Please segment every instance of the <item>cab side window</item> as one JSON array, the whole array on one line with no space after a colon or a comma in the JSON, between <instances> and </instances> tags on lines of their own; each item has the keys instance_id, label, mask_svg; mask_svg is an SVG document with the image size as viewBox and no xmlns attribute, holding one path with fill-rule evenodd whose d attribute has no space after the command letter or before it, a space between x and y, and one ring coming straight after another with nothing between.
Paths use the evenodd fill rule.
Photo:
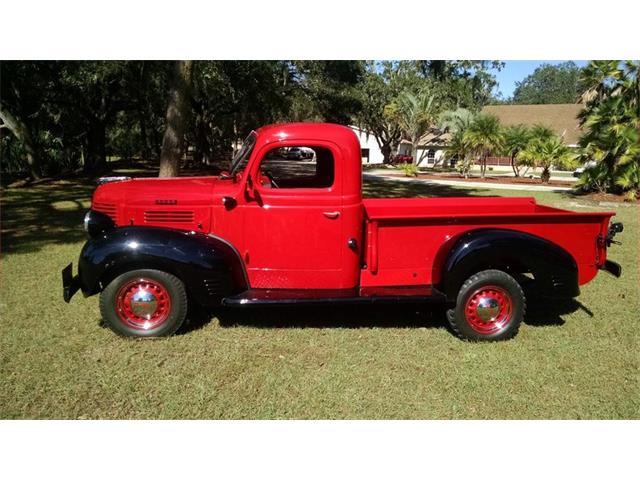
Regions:
<instances>
[{"instance_id":1,"label":"cab side window","mask_svg":"<svg viewBox=\"0 0 640 480\"><path fill-rule=\"evenodd\" d=\"M260 167L260 177L259 182L263 188L284 188L288 189L303 188L329 188L333 185L335 177L335 163L334 158L330 150L323 147L302 146L276 148L269 151L262 160Z\"/></svg>"}]
</instances>

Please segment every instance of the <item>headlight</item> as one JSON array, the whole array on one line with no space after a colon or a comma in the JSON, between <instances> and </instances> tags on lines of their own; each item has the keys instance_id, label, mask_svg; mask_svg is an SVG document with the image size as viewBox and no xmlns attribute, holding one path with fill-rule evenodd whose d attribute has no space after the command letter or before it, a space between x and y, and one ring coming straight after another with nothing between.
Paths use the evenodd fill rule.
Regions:
<instances>
[{"instance_id":1,"label":"headlight","mask_svg":"<svg viewBox=\"0 0 640 480\"><path fill-rule=\"evenodd\" d=\"M100 212L94 210L90 210L85 214L84 221L84 230L88 233L89 237L94 237L116 226L115 225L112 219L108 216Z\"/></svg>"},{"instance_id":2,"label":"headlight","mask_svg":"<svg viewBox=\"0 0 640 480\"><path fill-rule=\"evenodd\" d=\"M83 223L85 232L89 233L89 225L91 217L91 210L90 210L86 212Z\"/></svg>"}]
</instances>

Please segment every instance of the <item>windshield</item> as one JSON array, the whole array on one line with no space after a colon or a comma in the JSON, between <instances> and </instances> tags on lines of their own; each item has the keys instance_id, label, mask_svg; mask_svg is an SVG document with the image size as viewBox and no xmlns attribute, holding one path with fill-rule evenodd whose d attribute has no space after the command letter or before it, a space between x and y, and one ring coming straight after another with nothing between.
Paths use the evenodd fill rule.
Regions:
<instances>
[{"instance_id":1,"label":"windshield","mask_svg":"<svg viewBox=\"0 0 640 480\"><path fill-rule=\"evenodd\" d=\"M247 137L244 142L242 146L238 151L232 160L230 170L232 176L241 171L245 168L248 161L251 155L253 149L256 142L257 135L253 130Z\"/></svg>"}]
</instances>

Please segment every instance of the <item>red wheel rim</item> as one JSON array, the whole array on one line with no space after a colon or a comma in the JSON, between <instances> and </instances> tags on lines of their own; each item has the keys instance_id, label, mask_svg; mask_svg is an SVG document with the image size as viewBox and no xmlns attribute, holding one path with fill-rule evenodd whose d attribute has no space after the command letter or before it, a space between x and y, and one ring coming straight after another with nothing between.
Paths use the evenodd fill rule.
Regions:
<instances>
[{"instance_id":1,"label":"red wheel rim","mask_svg":"<svg viewBox=\"0 0 640 480\"><path fill-rule=\"evenodd\" d=\"M115 305L116 311L121 321L128 326L140 330L152 330L162 325L168 319L171 309L171 300L168 292L164 285L157 281L145 278L138 278L127 283L120 288L116 296Z\"/></svg>"},{"instance_id":2,"label":"red wheel rim","mask_svg":"<svg viewBox=\"0 0 640 480\"><path fill-rule=\"evenodd\" d=\"M509 324L513 317L513 303L510 294L504 289L500 287L492 285L488 285L480 288L473 292L466 302L464 312L466 320L473 330L481 334L487 335L497 333L505 329Z\"/></svg>"}]
</instances>

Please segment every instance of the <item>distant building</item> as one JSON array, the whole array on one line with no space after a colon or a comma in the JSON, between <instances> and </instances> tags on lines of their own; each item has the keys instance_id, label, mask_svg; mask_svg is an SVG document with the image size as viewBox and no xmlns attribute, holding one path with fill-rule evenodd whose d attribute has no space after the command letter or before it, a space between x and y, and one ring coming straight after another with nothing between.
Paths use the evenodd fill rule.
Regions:
<instances>
[{"instance_id":1,"label":"distant building","mask_svg":"<svg viewBox=\"0 0 640 480\"><path fill-rule=\"evenodd\" d=\"M554 131L558 136L562 137L566 145L573 148L577 147L581 132L581 128L579 124L578 115L583 108L582 104L548 104L546 105L496 105L486 106L481 110L485 113L495 115L503 126L523 125L529 127L540 125L547 127ZM510 158L497 156L487 158L487 165L499 167L510 167Z\"/></svg>"},{"instance_id":2,"label":"distant building","mask_svg":"<svg viewBox=\"0 0 640 480\"><path fill-rule=\"evenodd\" d=\"M384 157L374 135L356 126L351 126L351 128L358 137L361 148L362 164L383 164Z\"/></svg>"},{"instance_id":3,"label":"distant building","mask_svg":"<svg viewBox=\"0 0 640 480\"><path fill-rule=\"evenodd\" d=\"M495 105L485 106L482 111L489 114L495 115L500 121L503 126L509 126L521 124L530 127L537 125L543 125L552 129L555 133L563 138L565 143L571 147L576 147L581 133L581 129L579 124L578 115L583 108L582 104L550 104L548 105Z\"/></svg>"},{"instance_id":4,"label":"distant building","mask_svg":"<svg viewBox=\"0 0 640 480\"><path fill-rule=\"evenodd\" d=\"M561 136L568 147L577 147L581 131L577 114L584 108L582 104L554 104L552 105L493 105L484 107L482 112L494 115L498 118L503 126L520 125L531 127L538 125L543 125L553 130L557 135ZM434 167L451 166L450 161L445 154L451 137L449 133L433 129L420 139L417 149L417 158L418 166L430 168ZM360 140L362 152L362 160L364 164L383 164L383 157L374 135L352 125L352 128ZM511 160L507 157L488 157L487 165L502 167L509 167ZM403 155L412 155L412 144L407 140L402 140L394 154Z\"/></svg>"}]
</instances>

